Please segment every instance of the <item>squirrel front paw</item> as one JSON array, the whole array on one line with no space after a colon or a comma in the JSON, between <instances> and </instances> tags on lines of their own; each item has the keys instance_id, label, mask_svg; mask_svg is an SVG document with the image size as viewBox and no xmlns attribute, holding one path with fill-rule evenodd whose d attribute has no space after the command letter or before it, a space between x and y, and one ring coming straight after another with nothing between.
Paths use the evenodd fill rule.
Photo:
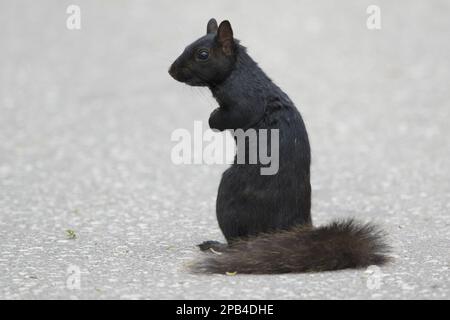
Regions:
<instances>
[{"instance_id":1,"label":"squirrel front paw","mask_svg":"<svg viewBox=\"0 0 450 320\"><path fill-rule=\"evenodd\" d=\"M225 130L225 126L223 124L223 112L220 108L216 108L211 114L208 122L211 129L221 131Z\"/></svg>"}]
</instances>

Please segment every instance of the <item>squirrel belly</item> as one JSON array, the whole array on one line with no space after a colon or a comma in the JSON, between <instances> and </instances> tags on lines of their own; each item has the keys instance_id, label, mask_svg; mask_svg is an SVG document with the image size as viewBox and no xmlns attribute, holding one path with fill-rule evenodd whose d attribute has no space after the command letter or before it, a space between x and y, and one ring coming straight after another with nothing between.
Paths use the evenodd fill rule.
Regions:
<instances>
[{"instance_id":1,"label":"squirrel belly","mask_svg":"<svg viewBox=\"0 0 450 320\"><path fill-rule=\"evenodd\" d=\"M297 225L312 225L310 211L311 207L310 164L310 153L308 140L304 126L299 113L287 105L282 109L268 113L257 125L253 126L254 129L279 129L278 146L279 160L277 173L269 175L261 175L262 164L241 164L235 163L223 173L218 192L216 206L216 212L219 225L225 237L230 244L237 238L244 238L278 230L285 230ZM251 152L246 144L245 155ZM242 152L237 145L238 153ZM260 138L256 138L257 144Z\"/></svg>"},{"instance_id":2,"label":"squirrel belly","mask_svg":"<svg viewBox=\"0 0 450 320\"><path fill-rule=\"evenodd\" d=\"M193 266L194 272L215 273L233 272L255 274L267 274L322 271L365 267L373 264L381 265L389 261L389 248L384 239L384 234L375 225L359 223L351 219L336 221L321 227L313 227L311 214L310 158L311 154L308 136L302 117L292 101L263 71L247 53L246 49L234 38L230 23L224 20L218 27L216 20L212 19L207 24L207 34L189 45L170 67L169 73L177 80L192 86L207 86L220 106L210 114L209 124L212 129L223 130L233 129L278 130L278 147L279 161L277 173L269 175L261 175L261 163L235 163L223 173L219 187L216 205L216 213L219 225L229 245L208 241L199 246L203 250L213 249L207 257ZM249 145L236 146L243 149L246 156L249 152Z\"/></svg>"}]
</instances>

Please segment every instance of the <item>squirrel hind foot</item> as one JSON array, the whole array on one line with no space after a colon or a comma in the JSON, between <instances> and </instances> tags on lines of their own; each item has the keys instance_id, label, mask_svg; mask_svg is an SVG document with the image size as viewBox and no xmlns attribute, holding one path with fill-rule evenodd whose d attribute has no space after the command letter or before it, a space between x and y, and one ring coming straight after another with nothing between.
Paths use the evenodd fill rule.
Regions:
<instances>
[{"instance_id":1,"label":"squirrel hind foot","mask_svg":"<svg viewBox=\"0 0 450 320\"><path fill-rule=\"evenodd\" d=\"M208 240L210 241L205 241L197 246L202 250L200 251L207 251L209 250L215 252L213 251L219 252L223 251L229 246L226 244L221 243L217 241Z\"/></svg>"}]
</instances>

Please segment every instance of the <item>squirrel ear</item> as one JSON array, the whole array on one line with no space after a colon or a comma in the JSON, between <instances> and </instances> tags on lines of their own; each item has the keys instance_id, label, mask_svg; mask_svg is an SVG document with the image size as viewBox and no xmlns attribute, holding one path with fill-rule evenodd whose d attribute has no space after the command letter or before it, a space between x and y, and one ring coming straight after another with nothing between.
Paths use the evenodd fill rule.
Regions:
<instances>
[{"instance_id":1,"label":"squirrel ear","mask_svg":"<svg viewBox=\"0 0 450 320\"><path fill-rule=\"evenodd\" d=\"M222 21L218 29L217 34L217 39L220 44L221 44L223 51L226 55L230 55L233 53L234 49L234 44L233 33L230 22L227 20L223 20L225 21Z\"/></svg>"},{"instance_id":2,"label":"squirrel ear","mask_svg":"<svg viewBox=\"0 0 450 320\"><path fill-rule=\"evenodd\" d=\"M207 34L212 33L213 33L217 32L218 26L217 21L213 18L212 18L208 21L207 28Z\"/></svg>"}]
</instances>

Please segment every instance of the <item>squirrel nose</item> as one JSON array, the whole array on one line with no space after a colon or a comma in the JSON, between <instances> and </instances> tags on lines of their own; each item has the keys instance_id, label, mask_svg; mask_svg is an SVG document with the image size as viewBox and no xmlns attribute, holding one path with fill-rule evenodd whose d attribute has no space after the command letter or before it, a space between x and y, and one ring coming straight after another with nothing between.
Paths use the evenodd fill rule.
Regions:
<instances>
[{"instance_id":1,"label":"squirrel nose","mask_svg":"<svg viewBox=\"0 0 450 320\"><path fill-rule=\"evenodd\" d=\"M175 65L175 61L170 67L169 69L169 73L173 79L177 80L177 72L178 74L177 69L178 69L176 63Z\"/></svg>"},{"instance_id":2,"label":"squirrel nose","mask_svg":"<svg viewBox=\"0 0 450 320\"><path fill-rule=\"evenodd\" d=\"M176 77L178 66L178 60L175 60L170 67L168 71L170 75L174 78Z\"/></svg>"},{"instance_id":3,"label":"squirrel nose","mask_svg":"<svg viewBox=\"0 0 450 320\"><path fill-rule=\"evenodd\" d=\"M171 66L168 71L171 77L176 80L179 81L183 82L184 76L182 70L182 68L180 68L179 64L176 60Z\"/></svg>"},{"instance_id":4,"label":"squirrel nose","mask_svg":"<svg viewBox=\"0 0 450 320\"><path fill-rule=\"evenodd\" d=\"M173 78L174 76L174 65L172 64L169 69L168 72Z\"/></svg>"}]
</instances>

